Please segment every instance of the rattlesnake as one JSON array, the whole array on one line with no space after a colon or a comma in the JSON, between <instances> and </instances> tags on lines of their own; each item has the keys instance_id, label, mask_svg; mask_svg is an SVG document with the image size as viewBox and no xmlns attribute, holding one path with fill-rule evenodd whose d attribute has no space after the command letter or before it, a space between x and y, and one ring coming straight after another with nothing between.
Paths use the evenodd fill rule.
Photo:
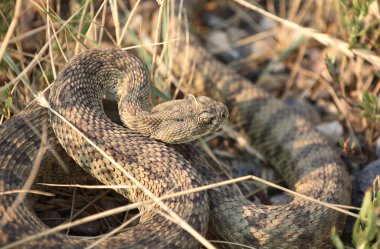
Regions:
<instances>
[{"instance_id":1,"label":"rattlesnake","mask_svg":"<svg viewBox=\"0 0 380 249\"><path fill-rule=\"evenodd\" d=\"M248 137L257 150L275 166L286 182L298 192L325 202L348 204L350 197L350 180L339 157L320 134L314 130L310 124L282 103L212 58L195 38L191 38L186 53L176 53L173 71L182 73L183 78L189 80L189 91L196 96L205 95L227 104L231 121ZM117 84L120 78L132 83L145 82L146 76L139 60L125 52L116 49L106 50L91 50L82 54L66 65L53 85L50 100L51 106L112 157L150 191L157 196L193 188L218 181L207 162L193 147L184 145L168 146L161 142L147 138L149 128L145 129L144 135L110 122L102 110L100 99L111 78L116 80L111 84ZM227 185L210 190L192 193L162 201L199 232L209 238L262 248L324 248L330 245L330 234L332 226L342 227L345 218L342 214L320 205L296 198L288 204L277 206L256 205L243 198L237 191ZM67 151L85 170L105 184L132 184L121 171L112 165L80 136L55 115L51 114L55 134L50 126L48 110L34 103L0 127L0 192L22 188L36 161L40 160L38 153L47 148L45 158L53 157L52 151L62 152L55 133ZM196 240L172 221L149 207L143 207L139 225L100 242L99 247L156 248L194 248L199 246ZM0 245L9 245L31 235L41 232L47 229L31 209L29 198L19 202L16 194L0 195ZM94 242L90 240L82 240L54 233L15 246L50 248L81 248ZM147 194L140 189L118 189L119 193L134 201L149 200ZM206 124L215 123L210 130L217 129L223 118L210 118L206 113L204 119ZM189 97L187 106L195 105L202 109L203 100ZM126 99L135 103L143 101L145 95L131 95ZM217 104L213 110L227 116L224 108ZM177 49L183 50L186 42L182 36ZM168 103L164 108L181 114L183 106L174 111ZM134 110L147 111L150 106L134 106ZM216 246L233 247L233 244L223 243ZM117 96L129 96L126 92L120 91ZM47 137L48 147L42 138Z\"/></svg>"}]
</instances>

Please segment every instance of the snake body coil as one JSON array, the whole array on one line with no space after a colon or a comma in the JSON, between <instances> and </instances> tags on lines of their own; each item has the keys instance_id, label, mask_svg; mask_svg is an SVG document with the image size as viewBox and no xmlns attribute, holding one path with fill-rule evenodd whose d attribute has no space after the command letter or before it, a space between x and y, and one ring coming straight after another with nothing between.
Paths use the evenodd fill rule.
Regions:
<instances>
[{"instance_id":1,"label":"snake body coil","mask_svg":"<svg viewBox=\"0 0 380 249\"><path fill-rule=\"evenodd\" d=\"M181 52L175 56L174 71L180 71L191 87L190 91L197 95L207 95L226 104L230 112L230 118L247 136L255 147L274 165L289 185L294 187L295 191L326 202L348 204L350 195L350 180L339 158L325 140L303 119L292 110L212 58L199 44L194 37L190 43L186 57ZM100 100L109 83L116 85L125 80L135 82L146 77L139 60L122 51L113 50L91 50L77 57L65 67L55 83L51 95L51 106L93 141L156 196L202 186L218 180L206 161L189 146L169 146L111 122L103 112ZM170 208L197 230L210 238L263 248L324 248L330 244L330 231L333 226L342 227L345 218L342 214L324 207L295 197L289 204L277 206L256 205L241 197L239 193L227 185L207 191L188 194L162 201ZM32 105L0 127L0 192L22 188L39 160L54 156L54 151L62 151L51 127L46 109L36 105ZM29 199L22 200L23 194L0 195L0 245L12 245L31 248L82 248L94 241L75 239L59 233L49 234L30 241L26 244L17 244L24 238L44 231L48 228L42 223L31 209ZM148 206L140 209L141 216L139 225L99 242L99 247L142 248L195 248L199 243L180 227ZM68 153L88 172L106 185L135 185L120 170L114 167L79 135L53 114L52 123L60 142ZM221 122L218 118L207 119L217 111L226 117L226 111L218 104L211 113L203 114L204 124L211 124L208 130L215 130ZM133 201L142 201L150 198L136 187L127 190L119 189L118 192ZM137 102L136 96L118 92L118 98ZM183 51L185 41L180 40L178 48ZM188 65L195 65L195 73L192 67L182 65L185 57ZM219 244L225 247L234 247L234 244ZM150 107L146 105L141 111L149 111ZM135 108L126 115L133 115ZM81 95L70 95L78 91ZM163 106L170 111L171 106ZM45 157L40 158L46 149Z\"/></svg>"}]
</instances>

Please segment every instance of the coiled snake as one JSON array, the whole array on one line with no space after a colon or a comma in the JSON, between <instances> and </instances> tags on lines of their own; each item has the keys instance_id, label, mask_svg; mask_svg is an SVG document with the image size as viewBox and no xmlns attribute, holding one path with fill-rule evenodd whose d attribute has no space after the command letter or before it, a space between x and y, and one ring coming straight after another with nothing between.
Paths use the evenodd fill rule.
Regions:
<instances>
[{"instance_id":1,"label":"coiled snake","mask_svg":"<svg viewBox=\"0 0 380 249\"><path fill-rule=\"evenodd\" d=\"M228 114L224 106L205 97L184 99L185 103L176 105L169 102L152 109L152 115L148 115L150 107L145 101L147 97L147 77L142 63L135 57L117 49L106 50L91 50L76 57L62 70L51 90L50 103L53 109L62 115L116 161L150 191L157 196L202 186L218 180L205 159L190 146L168 146L147 136L163 140L179 135L173 142L189 141L189 134L185 134L195 123L201 123L200 128L195 128L195 137L216 130ZM339 157L320 134L313 129L311 125L279 100L275 99L214 59L192 38L186 54L178 53L175 59L174 71L181 71L186 79L191 79L189 91L196 96L205 95L227 104L230 118L252 143L276 168L290 186L300 193L330 203L348 204L350 197L350 180ZM322 206L297 198L285 205L273 206L255 205L244 198L229 185L210 190L187 194L162 201L198 231L209 238L262 248L324 248L330 245L330 231L333 226L342 227L345 218L342 214ZM85 140L54 114L48 115L48 110L34 103L0 127L0 192L23 188L42 151L47 148L44 158L53 157L52 152L62 150L56 138L81 167L105 184L118 184L133 185L132 181L127 178ZM94 241L78 239L57 233L47 235L24 244L17 244L21 239L48 229L38 218L31 208L29 198L19 201L17 194L0 195L0 245L33 248L82 248ZM194 248L199 246L198 242L175 223L149 208L142 207L139 211L142 215L138 225L101 242L98 246L113 248ZM130 126L139 128L144 135L111 122L103 112L100 98L109 87L127 83L126 91L119 87L116 92L120 100L119 107ZM137 188L117 190L132 201L148 200L146 193ZM195 70L188 66L182 66L185 57L188 65L195 65ZM222 243L220 247L234 247L234 244ZM48 146L42 142L46 130ZM182 49L185 42L181 40L177 48ZM163 116L172 117L171 121L162 120Z\"/></svg>"}]
</instances>

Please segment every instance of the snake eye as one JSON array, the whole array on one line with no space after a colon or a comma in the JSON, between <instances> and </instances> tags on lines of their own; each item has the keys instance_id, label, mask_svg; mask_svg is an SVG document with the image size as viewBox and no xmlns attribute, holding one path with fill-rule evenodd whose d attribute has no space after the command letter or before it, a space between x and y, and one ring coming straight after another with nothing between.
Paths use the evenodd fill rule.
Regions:
<instances>
[{"instance_id":1,"label":"snake eye","mask_svg":"<svg viewBox=\"0 0 380 249\"><path fill-rule=\"evenodd\" d=\"M202 123L207 124L211 124L212 120L212 118L204 118L203 120L202 118Z\"/></svg>"},{"instance_id":2,"label":"snake eye","mask_svg":"<svg viewBox=\"0 0 380 249\"><path fill-rule=\"evenodd\" d=\"M213 119L213 116L206 112L204 112L200 114L199 118L200 122L207 125L212 123Z\"/></svg>"}]
</instances>

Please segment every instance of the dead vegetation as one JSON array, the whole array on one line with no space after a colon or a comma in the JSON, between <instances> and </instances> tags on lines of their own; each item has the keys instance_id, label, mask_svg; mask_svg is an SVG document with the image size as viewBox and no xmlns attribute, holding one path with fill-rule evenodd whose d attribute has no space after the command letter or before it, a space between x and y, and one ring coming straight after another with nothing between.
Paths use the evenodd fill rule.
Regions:
<instances>
[{"instance_id":1,"label":"dead vegetation","mask_svg":"<svg viewBox=\"0 0 380 249\"><path fill-rule=\"evenodd\" d=\"M207 1L199 10L200 15L194 21L193 25L205 44L217 57L254 82L278 97L300 107L306 115L310 115L336 146L351 173L358 171L380 156L380 43L380 5L375 1L318 0L314 1L283 1L267 0L259 2L236 0L227 3L220 1ZM158 1L161 5L159 21L153 36L144 32L146 28L140 26L139 16L148 5L137 0L127 4L123 1L58 1L12 1L0 2L0 124L19 112L35 98L38 92L45 91L54 80L60 70L67 61L82 50L97 47L103 48L114 47L128 48L139 54L147 64L155 84L154 92L158 99L165 100L178 95L178 90L170 83L177 79L164 77L157 63L168 60L165 45L171 42L165 35L166 8L170 8L170 1ZM254 174L276 184L281 183L281 177L254 156L254 152L232 127L225 127L218 135L199 141L200 146L216 161L216 168L239 185L243 194L254 201L268 204L286 202L286 195L257 181L243 181L249 178L236 178L243 175ZM78 217L96 217L96 213L126 204L108 191L83 194L77 187L57 188L48 189L57 196L49 200L42 199L36 209L43 219L52 221L55 225L66 224ZM92 223L89 233L80 231L75 234L92 236L110 232L114 227L123 228L129 215L125 214L98 221L103 224ZM94 205L77 206L76 198L81 198ZM107 207L102 205L110 199L117 199L115 206ZM350 235L345 235L344 244L352 247ZM96 226L104 227L105 223L107 228L94 231ZM305 102L310 104L310 110L303 107ZM252 159L259 162L252 168ZM60 228L69 233L68 227ZM130 210L121 208L115 212ZM212 248L205 241L204 246ZM380 235L379 228L375 234Z\"/></svg>"}]
</instances>

